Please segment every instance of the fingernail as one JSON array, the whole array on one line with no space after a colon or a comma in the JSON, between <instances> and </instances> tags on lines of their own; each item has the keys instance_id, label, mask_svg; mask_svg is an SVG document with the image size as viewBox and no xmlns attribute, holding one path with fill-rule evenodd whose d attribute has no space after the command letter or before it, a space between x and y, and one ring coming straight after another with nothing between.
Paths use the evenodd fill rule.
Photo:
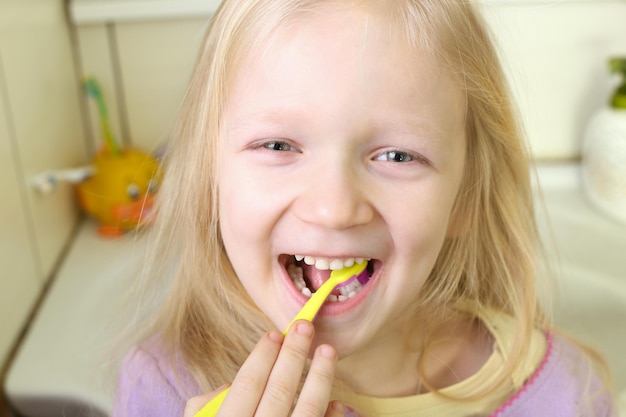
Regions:
<instances>
[{"instance_id":1,"label":"fingernail","mask_svg":"<svg viewBox=\"0 0 626 417\"><path fill-rule=\"evenodd\" d=\"M328 345L323 345L319 346L319 351L320 355L326 358L330 359L334 359L336 354L334 348Z\"/></svg>"},{"instance_id":2,"label":"fingernail","mask_svg":"<svg viewBox=\"0 0 626 417\"><path fill-rule=\"evenodd\" d=\"M272 342L280 344L283 340L283 336L280 332L273 330L268 333L268 337Z\"/></svg>"},{"instance_id":3,"label":"fingernail","mask_svg":"<svg viewBox=\"0 0 626 417\"><path fill-rule=\"evenodd\" d=\"M313 333L313 327L311 323L305 321L301 321L297 323L296 328L296 332L301 335L306 336L311 336Z\"/></svg>"},{"instance_id":4,"label":"fingernail","mask_svg":"<svg viewBox=\"0 0 626 417\"><path fill-rule=\"evenodd\" d=\"M332 401L331 404L331 408L335 411L343 413L344 409L343 405L341 402L337 401Z\"/></svg>"}]
</instances>

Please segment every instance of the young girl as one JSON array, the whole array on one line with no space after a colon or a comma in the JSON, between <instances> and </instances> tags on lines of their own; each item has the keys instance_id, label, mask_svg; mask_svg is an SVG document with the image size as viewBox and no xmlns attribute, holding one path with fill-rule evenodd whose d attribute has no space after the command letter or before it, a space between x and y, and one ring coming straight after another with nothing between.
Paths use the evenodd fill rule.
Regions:
<instances>
[{"instance_id":1,"label":"young girl","mask_svg":"<svg viewBox=\"0 0 626 417\"><path fill-rule=\"evenodd\" d=\"M185 102L178 134L170 152L160 202L152 269L146 275L149 286L163 292L172 276L172 290L140 343L128 354L121 370L114 416L192 416L227 384L232 384L219 416L609 416L616 412L589 358L574 345L552 331L537 289L543 277L536 274L538 238L534 220L527 154L492 43L474 7L466 0L224 0L211 22ZM284 338L280 332L333 270L361 259L367 260L369 280L349 294L333 293L313 324L298 321Z\"/></svg>"}]
</instances>

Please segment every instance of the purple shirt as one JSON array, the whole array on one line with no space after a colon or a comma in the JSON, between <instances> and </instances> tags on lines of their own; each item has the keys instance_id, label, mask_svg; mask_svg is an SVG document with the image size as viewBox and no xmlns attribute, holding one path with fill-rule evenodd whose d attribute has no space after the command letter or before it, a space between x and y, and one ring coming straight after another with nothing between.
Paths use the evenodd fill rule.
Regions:
<instances>
[{"instance_id":1,"label":"purple shirt","mask_svg":"<svg viewBox=\"0 0 626 417\"><path fill-rule=\"evenodd\" d=\"M592 372L588 361L578 348L564 338L559 336L548 334L548 349L539 367L525 385L489 417L520 417L524 416L543 417L616 417L617 411L610 393L599 391L601 385L596 375ZM126 356L120 372L118 389L112 417L165 417L182 416L187 399L200 393L198 386L184 369L180 361L172 361L161 352L156 342L147 342L139 348L135 348ZM346 416L356 416L349 411Z\"/></svg>"},{"instance_id":2,"label":"purple shirt","mask_svg":"<svg viewBox=\"0 0 626 417\"><path fill-rule=\"evenodd\" d=\"M554 417L610 417L617 416L617 410L610 393L602 389L602 385L597 376L592 370L588 359L582 355L578 348L564 338L555 335L547 334L548 348L539 367L525 385L489 417L549 416Z\"/></svg>"}]
</instances>

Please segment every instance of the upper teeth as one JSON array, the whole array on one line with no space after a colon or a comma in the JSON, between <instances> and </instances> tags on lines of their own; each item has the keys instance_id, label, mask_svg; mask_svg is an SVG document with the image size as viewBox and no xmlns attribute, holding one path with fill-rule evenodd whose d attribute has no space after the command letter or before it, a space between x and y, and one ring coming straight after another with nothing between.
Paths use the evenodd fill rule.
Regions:
<instances>
[{"instance_id":1,"label":"upper teeth","mask_svg":"<svg viewBox=\"0 0 626 417\"><path fill-rule=\"evenodd\" d=\"M316 269L323 270L341 270L341 269L353 266L355 263L359 264L363 262L364 258L331 259L327 258L318 258L311 256L299 255L295 255L295 259L298 261L304 261L308 265L314 265Z\"/></svg>"},{"instance_id":2,"label":"upper teeth","mask_svg":"<svg viewBox=\"0 0 626 417\"><path fill-rule=\"evenodd\" d=\"M321 270L339 270L345 267L352 267L355 263L360 264L364 262L365 258L350 258L342 260L338 259L316 258L312 256L298 255L294 255L296 261L303 261L307 264ZM341 294L330 294L327 301L335 302L340 301L344 301L353 297L362 289L363 285L357 278L347 283L341 284L335 288ZM310 298L313 294L312 290L308 287L305 280L303 268L293 263L287 264L287 272L297 289L304 295Z\"/></svg>"}]
</instances>

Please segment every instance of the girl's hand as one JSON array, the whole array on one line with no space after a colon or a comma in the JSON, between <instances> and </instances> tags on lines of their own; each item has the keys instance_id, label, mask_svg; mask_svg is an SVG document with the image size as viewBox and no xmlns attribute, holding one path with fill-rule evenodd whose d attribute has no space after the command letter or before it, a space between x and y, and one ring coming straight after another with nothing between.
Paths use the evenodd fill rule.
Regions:
<instances>
[{"instance_id":1,"label":"girl's hand","mask_svg":"<svg viewBox=\"0 0 626 417\"><path fill-rule=\"evenodd\" d=\"M297 401L294 405L298 387L313 337L314 329L312 324L306 321L297 321L291 328L286 337L277 331L270 331L263 336L239 371L219 411L218 416L235 416L239 417L254 416L279 417L283 416L322 417L344 417L343 406L337 402L330 402L330 398L337 358L334 348L328 345L321 345L316 349L309 372ZM223 387L208 394L190 399L186 406L184 416L191 417L223 389Z\"/></svg>"}]
</instances>

